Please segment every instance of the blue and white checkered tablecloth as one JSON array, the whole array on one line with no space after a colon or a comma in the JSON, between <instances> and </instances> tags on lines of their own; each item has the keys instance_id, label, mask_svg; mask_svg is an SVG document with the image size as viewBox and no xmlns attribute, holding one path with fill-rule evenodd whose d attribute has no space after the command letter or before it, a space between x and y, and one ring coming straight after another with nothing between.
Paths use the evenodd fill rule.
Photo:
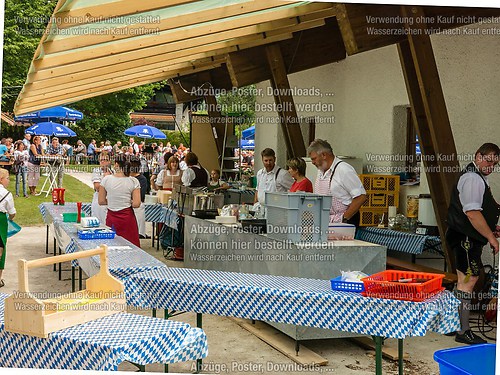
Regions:
<instances>
[{"instance_id":1,"label":"blue and white checkered tablecloth","mask_svg":"<svg viewBox=\"0 0 500 375\"><path fill-rule=\"evenodd\" d=\"M185 323L126 313L119 313L49 334L49 338L43 338L6 332L4 328L4 300L7 294L0 294L0 367L41 368L76 370L116 370L121 362L128 361L143 365L153 363L170 363L200 359L208 355L208 347L205 333L200 328L192 328Z\"/></svg>"},{"instance_id":2,"label":"blue and white checkered tablecloth","mask_svg":"<svg viewBox=\"0 0 500 375\"><path fill-rule=\"evenodd\" d=\"M203 270L172 268L163 268L132 275L124 280L128 304L141 307L170 309L285 323L351 332L368 335L396 338L404 338L410 336L423 336L429 330L441 333L456 331L459 327L458 309L459 301L446 291L439 294L423 302L413 302L362 297L360 294L332 291L329 281L277 276L248 274Z\"/></svg>"},{"instance_id":3,"label":"blue and white checkered tablecloth","mask_svg":"<svg viewBox=\"0 0 500 375\"><path fill-rule=\"evenodd\" d=\"M165 219L166 209L167 211L166 207L161 204L145 204L145 221L148 222L159 223L163 223Z\"/></svg>"},{"instance_id":4,"label":"blue and white checkered tablecloth","mask_svg":"<svg viewBox=\"0 0 500 375\"><path fill-rule=\"evenodd\" d=\"M439 236L434 236L422 235L380 228L370 227L363 227L356 230L356 239L381 245L386 246L390 250L399 251L414 254L421 254L425 249L442 255L441 240Z\"/></svg>"},{"instance_id":5,"label":"blue and white checkered tablecloth","mask_svg":"<svg viewBox=\"0 0 500 375\"><path fill-rule=\"evenodd\" d=\"M83 240L78 238L77 233L77 228L75 223L66 223L58 222L54 224L57 229L62 229L71 239L68 245L65 249L65 253L73 253L77 251L89 250L104 245L108 245L108 267L111 274L117 278L122 279L134 273L150 270L166 266L165 264L131 243L119 235L112 239ZM80 265L85 272L89 277L94 275L99 271L100 265L99 256L92 256L89 261L80 260L72 261L74 266Z\"/></svg>"},{"instance_id":6,"label":"blue and white checkered tablecloth","mask_svg":"<svg viewBox=\"0 0 500 375\"><path fill-rule=\"evenodd\" d=\"M155 223L162 223L166 224L169 228L177 229L179 220L178 216L177 211L167 207L161 204L146 204L145 207L145 221Z\"/></svg>"},{"instance_id":7,"label":"blue and white checkered tablecloth","mask_svg":"<svg viewBox=\"0 0 500 375\"><path fill-rule=\"evenodd\" d=\"M39 209L42 216L45 224L49 225L56 221L63 221L63 213L77 213L77 204L74 202L68 202L64 205L55 205L49 202L44 202L39 205ZM91 203L82 203L82 210L86 216L91 216Z\"/></svg>"}]
</instances>

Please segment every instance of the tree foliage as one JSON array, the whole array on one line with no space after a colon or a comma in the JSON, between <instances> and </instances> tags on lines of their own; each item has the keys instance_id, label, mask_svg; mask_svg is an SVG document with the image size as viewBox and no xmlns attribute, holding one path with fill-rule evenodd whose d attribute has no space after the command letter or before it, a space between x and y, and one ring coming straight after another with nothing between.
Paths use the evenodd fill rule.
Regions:
<instances>
[{"instance_id":1,"label":"tree foliage","mask_svg":"<svg viewBox=\"0 0 500 375\"><path fill-rule=\"evenodd\" d=\"M2 111L12 112L17 97L26 78L32 58L49 21L57 1L39 0L5 0L5 9L4 52L3 69ZM105 95L83 100L75 103L69 103L67 105L84 113L84 120L78 122L73 128L80 138L87 144L93 137L97 140L123 140L127 138L122 132L131 125L129 114L144 107L149 99L154 95L154 91L161 87L162 83L155 83Z\"/></svg>"},{"instance_id":2,"label":"tree foliage","mask_svg":"<svg viewBox=\"0 0 500 375\"><path fill-rule=\"evenodd\" d=\"M255 85L251 85L249 86L235 89L224 94L217 96L217 102L221 109L221 114L224 116L235 116L238 118L238 122L242 127L244 129L254 124L255 120L255 106L256 100L255 89Z\"/></svg>"},{"instance_id":3,"label":"tree foliage","mask_svg":"<svg viewBox=\"0 0 500 375\"><path fill-rule=\"evenodd\" d=\"M84 113L85 117L73 127L75 131L84 142L88 142L90 139L115 141L129 139L122 133L125 129L133 125L129 115L132 112L143 108L147 102L161 86L161 83L155 83L125 90L76 102L70 106Z\"/></svg>"},{"instance_id":4,"label":"tree foliage","mask_svg":"<svg viewBox=\"0 0 500 375\"><path fill-rule=\"evenodd\" d=\"M20 0L5 0L4 36L3 55L2 94L2 110L8 112L12 112L15 101L25 81L32 58L46 27L57 1L37 0L24 1Z\"/></svg>"}]
</instances>

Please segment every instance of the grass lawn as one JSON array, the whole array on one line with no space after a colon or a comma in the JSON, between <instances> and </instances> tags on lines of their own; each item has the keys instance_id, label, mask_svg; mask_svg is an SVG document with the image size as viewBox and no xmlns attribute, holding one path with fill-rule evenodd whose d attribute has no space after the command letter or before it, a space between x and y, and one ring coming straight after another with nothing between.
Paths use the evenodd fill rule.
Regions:
<instances>
[{"instance_id":1,"label":"grass lawn","mask_svg":"<svg viewBox=\"0 0 500 375\"><path fill-rule=\"evenodd\" d=\"M46 198L45 193L41 195L35 196L30 195L28 198L22 197L22 182L20 182L20 190L21 196L17 198L14 198L15 207L17 212L14 221L22 226L42 225L43 223L42 217L39 211L38 205L43 202L52 202L52 197L50 193ZM92 202L93 190L82 182L70 176L65 174L63 180L63 186L65 189L65 201L72 202ZM15 175L10 174L10 183L8 188L15 197ZM39 183L36 190L39 192L45 180L45 176L41 176Z\"/></svg>"}]
</instances>

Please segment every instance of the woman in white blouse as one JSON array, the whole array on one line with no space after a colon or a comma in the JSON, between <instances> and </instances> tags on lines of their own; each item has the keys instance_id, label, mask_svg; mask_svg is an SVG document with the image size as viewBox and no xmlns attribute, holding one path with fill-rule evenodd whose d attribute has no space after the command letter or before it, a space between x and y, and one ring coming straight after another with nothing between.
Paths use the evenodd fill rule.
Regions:
<instances>
[{"instance_id":1,"label":"woman in white blouse","mask_svg":"<svg viewBox=\"0 0 500 375\"><path fill-rule=\"evenodd\" d=\"M140 247L138 228L133 208L139 207L141 203L140 188L139 181L135 178L130 176L131 163L128 155L120 154L115 157L114 174L103 177L99 190L98 201L100 205L107 205L108 209L106 220L106 225L115 230L117 235L120 235L135 245Z\"/></svg>"}]
</instances>

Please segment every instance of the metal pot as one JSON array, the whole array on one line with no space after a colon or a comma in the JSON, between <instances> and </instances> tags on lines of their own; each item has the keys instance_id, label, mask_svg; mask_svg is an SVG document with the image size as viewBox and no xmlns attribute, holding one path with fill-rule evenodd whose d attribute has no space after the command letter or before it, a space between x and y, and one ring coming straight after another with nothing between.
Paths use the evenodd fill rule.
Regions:
<instances>
[{"instance_id":1,"label":"metal pot","mask_svg":"<svg viewBox=\"0 0 500 375\"><path fill-rule=\"evenodd\" d=\"M194 196L193 211L198 210L205 210L209 209L208 204L208 196L204 194L198 194Z\"/></svg>"}]
</instances>

